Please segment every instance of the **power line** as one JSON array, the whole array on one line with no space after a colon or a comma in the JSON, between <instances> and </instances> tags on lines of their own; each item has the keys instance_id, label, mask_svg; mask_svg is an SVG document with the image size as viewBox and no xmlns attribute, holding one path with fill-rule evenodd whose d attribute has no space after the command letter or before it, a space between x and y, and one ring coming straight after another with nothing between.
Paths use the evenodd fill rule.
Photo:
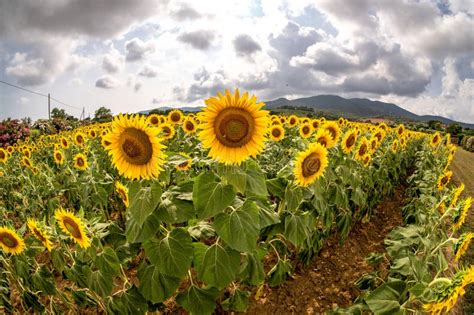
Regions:
<instances>
[{"instance_id":1,"label":"power line","mask_svg":"<svg viewBox=\"0 0 474 315\"><path fill-rule=\"evenodd\" d=\"M18 89L20 89L34 94L48 98L48 95L37 92L11 83L0 80L0 83L2 83ZM61 101L55 98L51 97L50 98L58 103L71 108L79 110L83 110L82 109L68 104Z\"/></svg>"}]
</instances>

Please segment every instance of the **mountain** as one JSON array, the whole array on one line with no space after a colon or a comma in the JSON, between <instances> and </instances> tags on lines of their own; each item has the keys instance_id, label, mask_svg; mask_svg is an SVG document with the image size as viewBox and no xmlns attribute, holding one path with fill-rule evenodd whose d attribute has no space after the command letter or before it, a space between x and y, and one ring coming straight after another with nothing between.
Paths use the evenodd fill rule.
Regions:
<instances>
[{"instance_id":1,"label":"mountain","mask_svg":"<svg viewBox=\"0 0 474 315\"><path fill-rule=\"evenodd\" d=\"M320 112L337 116L342 116L350 118L357 118L361 119L368 118L383 118L412 121L426 122L430 120L438 120L445 124L449 124L457 122L444 117L428 115L417 115L398 106L392 103L387 103L378 101L374 101L364 98L354 98L348 99L334 95L320 95L310 97L291 100L284 98L280 98L276 100L265 102L265 107L270 110L296 108L300 107L306 109L311 109L316 112ZM474 129L474 124L458 122L465 128Z\"/></svg>"}]
</instances>

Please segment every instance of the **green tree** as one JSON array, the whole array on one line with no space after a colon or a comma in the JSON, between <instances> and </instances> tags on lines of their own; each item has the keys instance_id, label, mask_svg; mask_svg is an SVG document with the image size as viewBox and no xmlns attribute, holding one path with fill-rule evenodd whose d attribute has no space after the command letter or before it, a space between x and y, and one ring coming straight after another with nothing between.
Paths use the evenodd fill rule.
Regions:
<instances>
[{"instance_id":1,"label":"green tree","mask_svg":"<svg viewBox=\"0 0 474 315\"><path fill-rule=\"evenodd\" d=\"M53 108L51 112L51 118L56 119L66 119L68 115L66 113L64 109L54 108Z\"/></svg>"},{"instance_id":2,"label":"green tree","mask_svg":"<svg viewBox=\"0 0 474 315\"><path fill-rule=\"evenodd\" d=\"M452 135L452 136L456 136L461 133L463 129L461 125L457 123L452 123L447 127L446 131Z\"/></svg>"},{"instance_id":3,"label":"green tree","mask_svg":"<svg viewBox=\"0 0 474 315\"><path fill-rule=\"evenodd\" d=\"M111 121L113 117L111 110L107 108L102 106L95 111L95 114L93 120L97 122L104 122Z\"/></svg>"},{"instance_id":4,"label":"green tree","mask_svg":"<svg viewBox=\"0 0 474 315\"><path fill-rule=\"evenodd\" d=\"M442 123L442 122L435 120L431 120L429 121L428 122L428 126L430 129L439 130L441 129Z\"/></svg>"}]
</instances>

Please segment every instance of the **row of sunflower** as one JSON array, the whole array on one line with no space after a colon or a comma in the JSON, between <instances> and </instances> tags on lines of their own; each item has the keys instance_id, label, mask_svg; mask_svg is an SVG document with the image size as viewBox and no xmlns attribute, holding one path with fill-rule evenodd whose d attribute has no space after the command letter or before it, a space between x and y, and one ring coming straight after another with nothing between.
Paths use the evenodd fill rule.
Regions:
<instances>
[{"instance_id":1,"label":"row of sunflower","mask_svg":"<svg viewBox=\"0 0 474 315\"><path fill-rule=\"evenodd\" d=\"M43 136L0 150L0 172L3 188L0 194L0 211L3 216L0 240L3 250L0 255L6 281L0 283L1 301L7 311L19 308L60 313L80 308L100 310L111 313L133 314L170 307L170 299L189 312L199 314L212 313L218 301L225 309L242 311L249 302L251 292L261 292L264 284L276 286L285 281L297 260L308 262L314 260L327 237L336 230L344 240L356 221L369 220L374 206L393 192L415 161L420 149L449 159L454 152L447 138L410 131L402 125L392 128L384 123L376 125L352 122L342 118L337 121L304 117L270 115L256 98L236 91L232 94L228 91L206 100L204 109L199 113L185 115L176 109L167 115L119 115L110 123L91 125L53 136ZM19 295L21 302L14 302Z\"/></svg>"}]
</instances>

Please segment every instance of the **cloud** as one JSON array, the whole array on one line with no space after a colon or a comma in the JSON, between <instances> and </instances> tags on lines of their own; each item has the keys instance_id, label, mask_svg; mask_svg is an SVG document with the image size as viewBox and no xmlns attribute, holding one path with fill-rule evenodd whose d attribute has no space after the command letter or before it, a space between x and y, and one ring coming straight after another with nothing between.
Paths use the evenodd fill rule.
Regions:
<instances>
[{"instance_id":1,"label":"cloud","mask_svg":"<svg viewBox=\"0 0 474 315\"><path fill-rule=\"evenodd\" d=\"M152 78L156 77L158 74L158 73L157 69L149 65L145 65L142 69L138 74L145 77Z\"/></svg>"},{"instance_id":2,"label":"cloud","mask_svg":"<svg viewBox=\"0 0 474 315\"><path fill-rule=\"evenodd\" d=\"M143 84L142 81L138 80L137 80L134 85L134 91L137 92L140 90Z\"/></svg>"},{"instance_id":3,"label":"cloud","mask_svg":"<svg viewBox=\"0 0 474 315\"><path fill-rule=\"evenodd\" d=\"M184 33L178 36L178 40L184 43L188 44L192 47L199 50L207 50L211 45L216 36L213 31L205 30L198 30L195 31Z\"/></svg>"},{"instance_id":4,"label":"cloud","mask_svg":"<svg viewBox=\"0 0 474 315\"><path fill-rule=\"evenodd\" d=\"M147 54L153 53L155 51L155 47L154 43L150 40L151 41L144 42L140 39L136 37L131 40L125 43L126 59L127 62L138 61L143 60Z\"/></svg>"},{"instance_id":5,"label":"cloud","mask_svg":"<svg viewBox=\"0 0 474 315\"><path fill-rule=\"evenodd\" d=\"M99 88L110 89L112 89L117 87L120 85L120 81L119 81L115 78L109 75L104 75L96 80L95 86Z\"/></svg>"},{"instance_id":6,"label":"cloud","mask_svg":"<svg viewBox=\"0 0 474 315\"><path fill-rule=\"evenodd\" d=\"M246 34L241 34L236 37L233 41L234 48L238 56L247 56L262 50L261 46L250 36Z\"/></svg>"},{"instance_id":7,"label":"cloud","mask_svg":"<svg viewBox=\"0 0 474 315\"><path fill-rule=\"evenodd\" d=\"M124 65L124 57L117 52L118 53L114 53L106 54L103 59L102 64L102 68L108 73L116 73L122 70Z\"/></svg>"},{"instance_id":8,"label":"cloud","mask_svg":"<svg viewBox=\"0 0 474 315\"><path fill-rule=\"evenodd\" d=\"M188 4L184 3L178 8L173 10L171 10L171 16L177 20L179 21L192 20L198 19L202 17L202 15L192 7Z\"/></svg>"}]
</instances>

